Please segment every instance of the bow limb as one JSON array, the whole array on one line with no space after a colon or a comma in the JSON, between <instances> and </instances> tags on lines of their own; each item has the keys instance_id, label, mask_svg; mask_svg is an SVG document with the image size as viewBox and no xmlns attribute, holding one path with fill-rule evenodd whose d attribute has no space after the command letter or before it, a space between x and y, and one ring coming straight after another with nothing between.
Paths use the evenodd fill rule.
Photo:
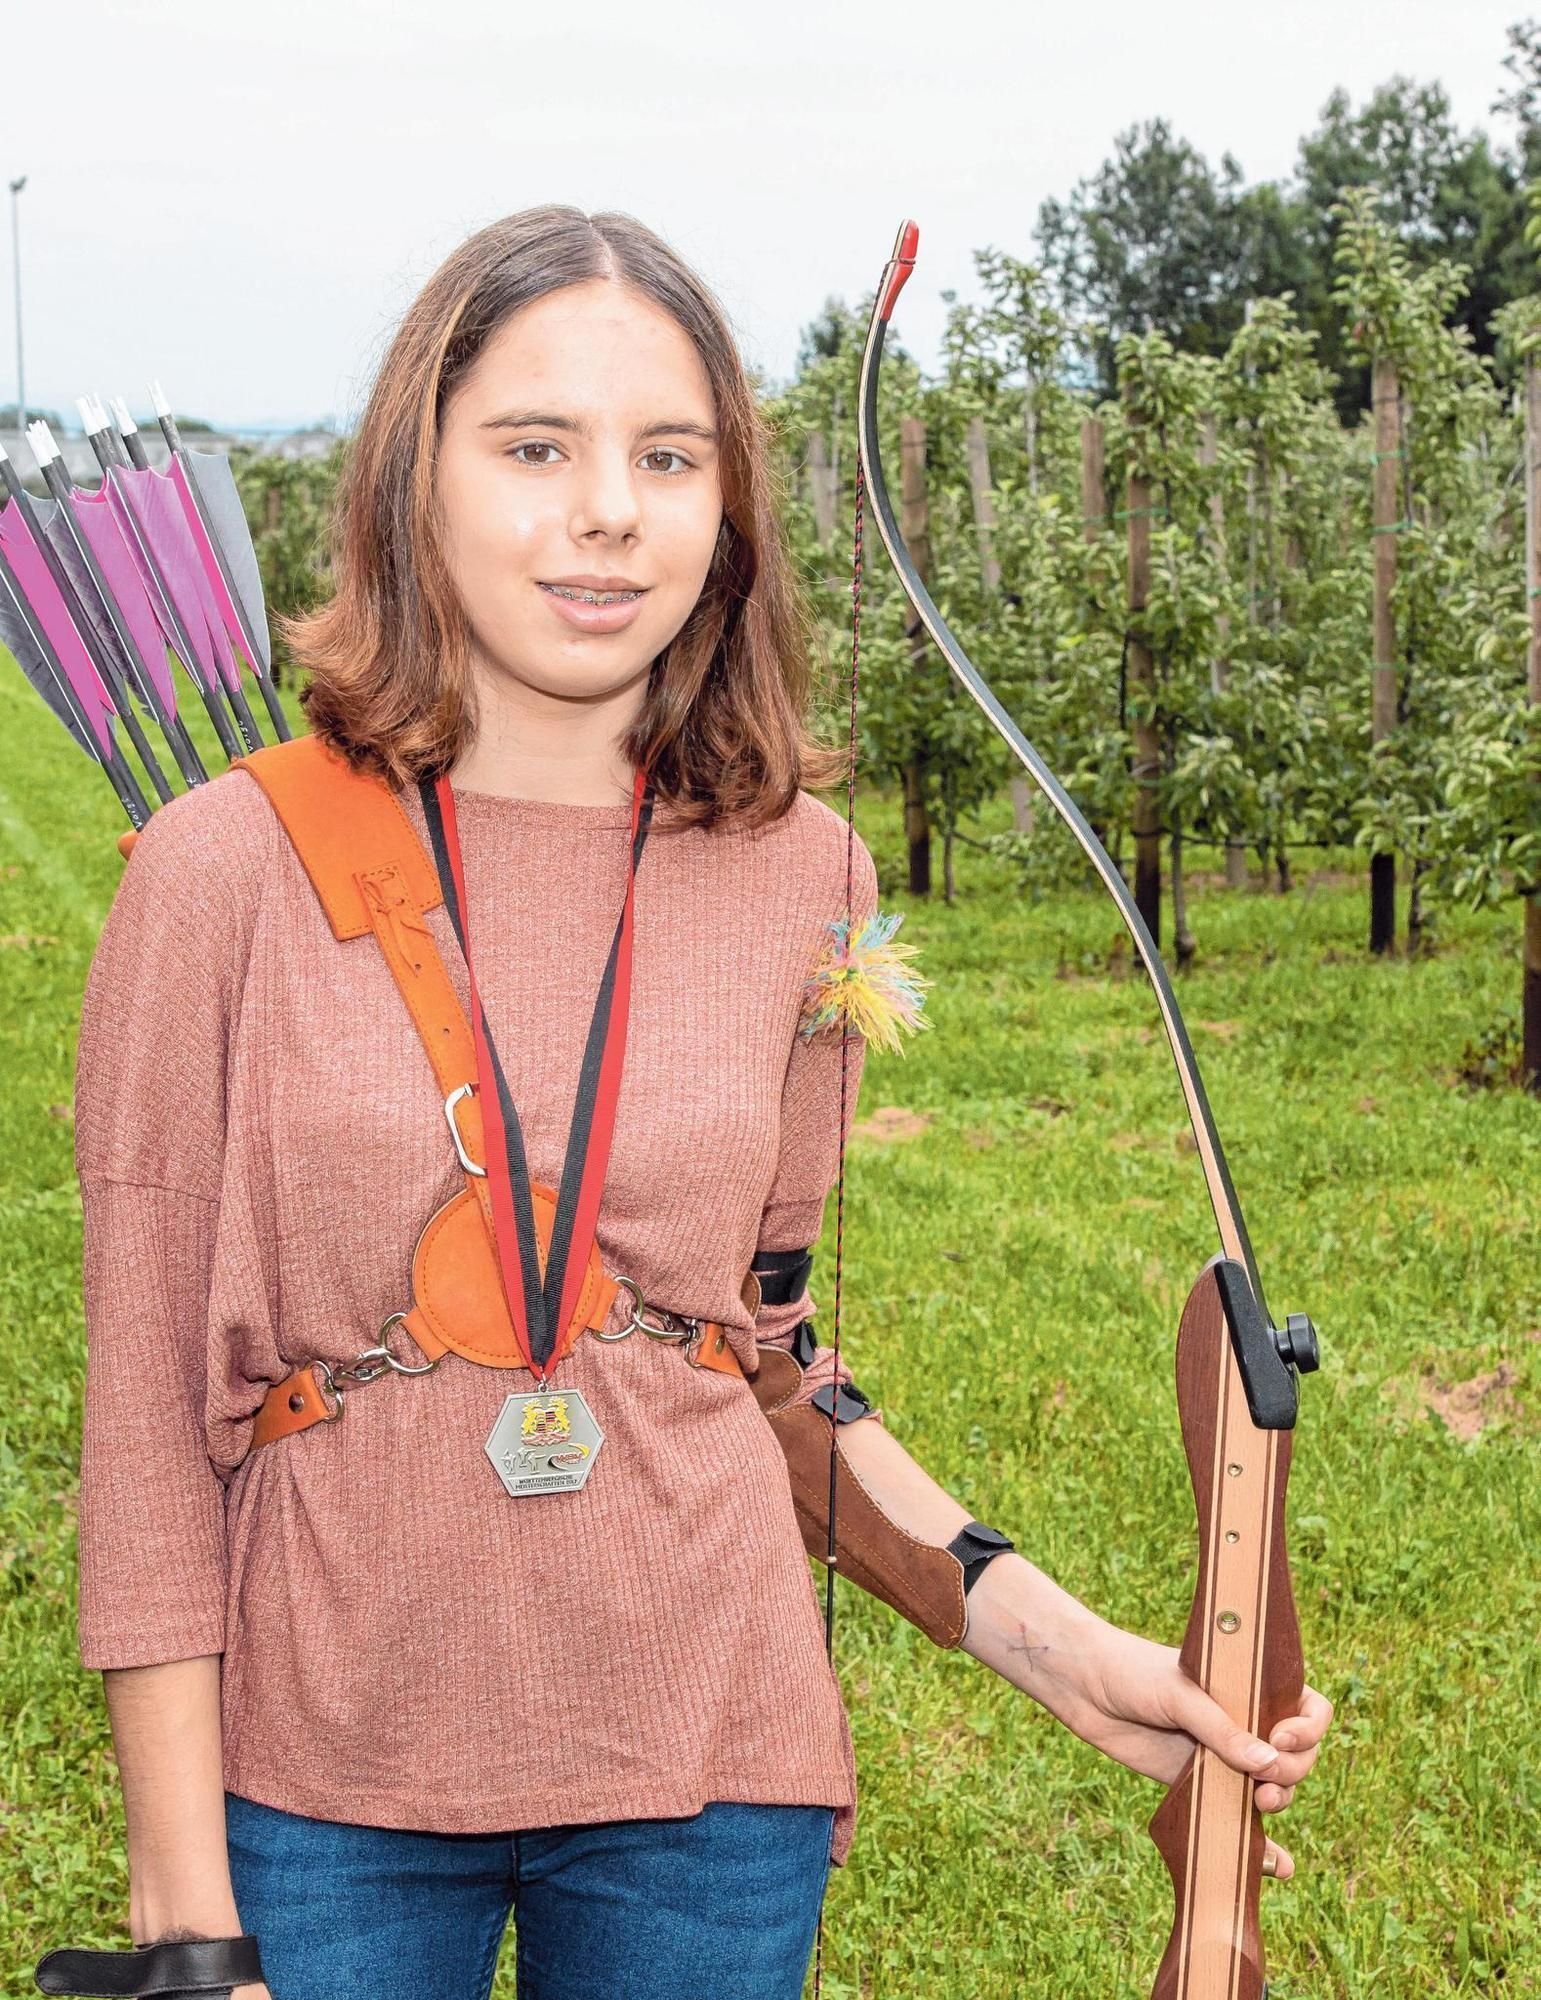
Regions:
<instances>
[{"instance_id":1,"label":"bow limb","mask_svg":"<svg viewBox=\"0 0 1541 2000\"><path fill-rule=\"evenodd\" d=\"M1299 1706L1304 1674L1284 1540L1284 1500L1300 1373L1317 1367L1316 1334L1303 1314L1276 1329L1267 1314L1252 1247L1185 1024L1161 955L1119 871L1077 805L1020 730L950 629L917 570L897 523L883 474L878 421L878 384L886 331L899 295L915 267L919 229L906 221L879 284L861 364L858 432L860 471L878 531L902 588L944 660L1078 841L1119 910L1151 983L1182 1088L1221 1243L1188 1297L1176 1345L1178 1404L1197 1507L1200 1545L1197 1586L1182 1653L1183 1668L1241 1725L1262 1736ZM1156 2000L1255 2000L1266 1992L1257 1914L1264 1837L1249 1781L1201 1746L1158 1810L1150 1829L1172 1875L1177 1904L1172 1931L1154 1989Z\"/></svg>"},{"instance_id":2,"label":"bow limb","mask_svg":"<svg viewBox=\"0 0 1541 2000\"><path fill-rule=\"evenodd\" d=\"M871 507L889 559L909 600L943 658L1074 835L1117 906L1153 987L1178 1072L1225 1255L1243 1265L1259 1308L1266 1310L1250 1241L1187 1031L1161 955L1120 873L1078 806L1022 733L951 630L921 579L897 523L883 474L878 421L878 383L886 331L896 300L915 266L918 228L906 221L885 272L868 331L859 387L859 449Z\"/></svg>"}]
</instances>

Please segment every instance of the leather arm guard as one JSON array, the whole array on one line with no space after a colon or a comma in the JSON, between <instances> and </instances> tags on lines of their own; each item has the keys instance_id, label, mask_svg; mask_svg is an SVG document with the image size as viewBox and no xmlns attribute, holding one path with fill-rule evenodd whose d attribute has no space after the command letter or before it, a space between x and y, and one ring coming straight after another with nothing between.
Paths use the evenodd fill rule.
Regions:
<instances>
[{"instance_id":1,"label":"leather arm guard","mask_svg":"<svg viewBox=\"0 0 1541 2000\"><path fill-rule=\"evenodd\" d=\"M835 1420L835 1554L837 1571L889 1605L944 1650L958 1647L967 1631L967 1595L991 1559L1015 1546L1004 1534L976 1521L967 1523L945 1547L923 1542L899 1525L880 1507L845 1454L839 1429L872 1414L871 1402L854 1382L827 1385L806 1402L794 1403L816 1347L811 1320L798 1325L790 1349L757 1342L759 1367L749 1384L785 1455L797 1518L806 1551L821 1563L828 1560L832 1414ZM812 1262L811 1251L759 1253L752 1266L761 1280L761 1303L782 1303L801 1294Z\"/></svg>"},{"instance_id":2,"label":"leather arm guard","mask_svg":"<svg viewBox=\"0 0 1541 2000\"><path fill-rule=\"evenodd\" d=\"M245 1934L235 1937L168 1940L130 1950L59 1948L46 1953L33 1972L37 1987L46 1994L77 1996L156 1996L156 2000L226 2000L236 1986L264 1983L257 1939Z\"/></svg>"}]
</instances>

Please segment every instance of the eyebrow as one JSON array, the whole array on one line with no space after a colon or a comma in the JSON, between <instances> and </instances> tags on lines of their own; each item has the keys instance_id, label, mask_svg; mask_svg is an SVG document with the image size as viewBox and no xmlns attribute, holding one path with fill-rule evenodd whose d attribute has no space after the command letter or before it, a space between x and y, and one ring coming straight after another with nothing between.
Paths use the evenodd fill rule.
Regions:
<instances>
[{"instance_id":1,"label":"eyebrow","mask_svg":"<svg viewBox=\"0 0 1541 2000\"><path fill-rule=\"evenodd\" d=\"M508 429L539 428L559 430L587 438L591 436L591 428L580 420L556 413L531 410L515 410L502 413L484 421L480 427L486 429ZM718 440L716 430L690 419L658 421L644 427L638 435L644 439L665 436L684 435L715 444Z\"/></svg>"}]
</instances>

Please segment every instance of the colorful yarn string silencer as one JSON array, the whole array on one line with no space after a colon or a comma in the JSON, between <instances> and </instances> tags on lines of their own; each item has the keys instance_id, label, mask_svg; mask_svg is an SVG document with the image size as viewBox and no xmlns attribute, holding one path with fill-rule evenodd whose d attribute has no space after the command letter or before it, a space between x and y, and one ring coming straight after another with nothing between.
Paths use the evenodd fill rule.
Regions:
<instances>
[{"instance_id":1,"label":"colorful yarn string silencer","mask_svg":"<svg viewBox=\"0 0 1541 2000\"><path fill-rule=\"evenodd\" d=\"M853 927L845 917L828 922L829 939L805 981L799 1032L807 1038L835 1025L858 1032L870 1046L905 1054L903 1036L931 1025L924 1013L924 989L932 983L908 963L917 955L917 946L893 942L904 913L879 911Z\"/></svg>"}]
</instances>

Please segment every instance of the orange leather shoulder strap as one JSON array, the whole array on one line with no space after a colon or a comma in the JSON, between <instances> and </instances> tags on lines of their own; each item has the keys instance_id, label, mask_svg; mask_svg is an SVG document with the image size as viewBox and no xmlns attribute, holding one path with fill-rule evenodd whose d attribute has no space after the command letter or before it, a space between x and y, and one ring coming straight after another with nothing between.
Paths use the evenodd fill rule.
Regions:
<instances>
[{"instance_id":1,"label":"orange leather shoulder strap","mask_svg":"<svg viewBox=\"0 0 1541 2000\"><path fill-rule=\"evenodd\" d=\"M444 1098L476 1076L476 1061L471 1026L421 914L443 902L437 872L399 801L381 779L359 773L312 735L265 747L233 762L260 783L285 829L338 939L346 940L373 933L414 1020ZM482 1138L479 1106L467 1103L460 1127L480 1159ZM475 1189L492 1221L484 1180Z\"/></svg>"},{"instance_id":2,"label":"orange leather shoulder strap","mask_svg":"<svg viewBox=\"0 0 1541 2000\"><path fill-rule=\"evenodd\" d=\"M337 938L348 939L367 934L376 927L357 878L360 873L396 868L419 912L442 902L438 876L398 799L382 779L357 771L313 734L270 745L234 760L232 768L244 768L262 785L298 853Z\"/></svg>"},{"instance_id":3,"label":"orange leather shoulder strap","mask_svg":"<svg viewBox=\"0 0 1541 2000\"><path fill-rule=\"evenodd\" d=\"M373 934L413 1019L459 1142L473 1161L485 1158L480 1104L462 1088L478 1074L471 1025L422 914L443 902L437 870L399 801L384 781L359 773L312 735L259 749L234 761L262 785L312 883L337 940ZM451 1348L466 1358L494 1366L519 1365L520 1353L507 1309L494 1249L496 1238L487 1176L467 1170L468 1200L458 1197L430 1220L413 1258L414 1305L406 1327L430 1357ZM577 1306L556 1355L559 1360L588 1325L603 1326L617 1289L594 1245ZM555 1192L538 1183L532 1186L541 1252L548 1246L556 1208ZM282 1423L286 1430L316 1420L308 1404ZM467 1208L481 1217L481 1231L462 1227Z\"/></svg>"}]
</instances>

